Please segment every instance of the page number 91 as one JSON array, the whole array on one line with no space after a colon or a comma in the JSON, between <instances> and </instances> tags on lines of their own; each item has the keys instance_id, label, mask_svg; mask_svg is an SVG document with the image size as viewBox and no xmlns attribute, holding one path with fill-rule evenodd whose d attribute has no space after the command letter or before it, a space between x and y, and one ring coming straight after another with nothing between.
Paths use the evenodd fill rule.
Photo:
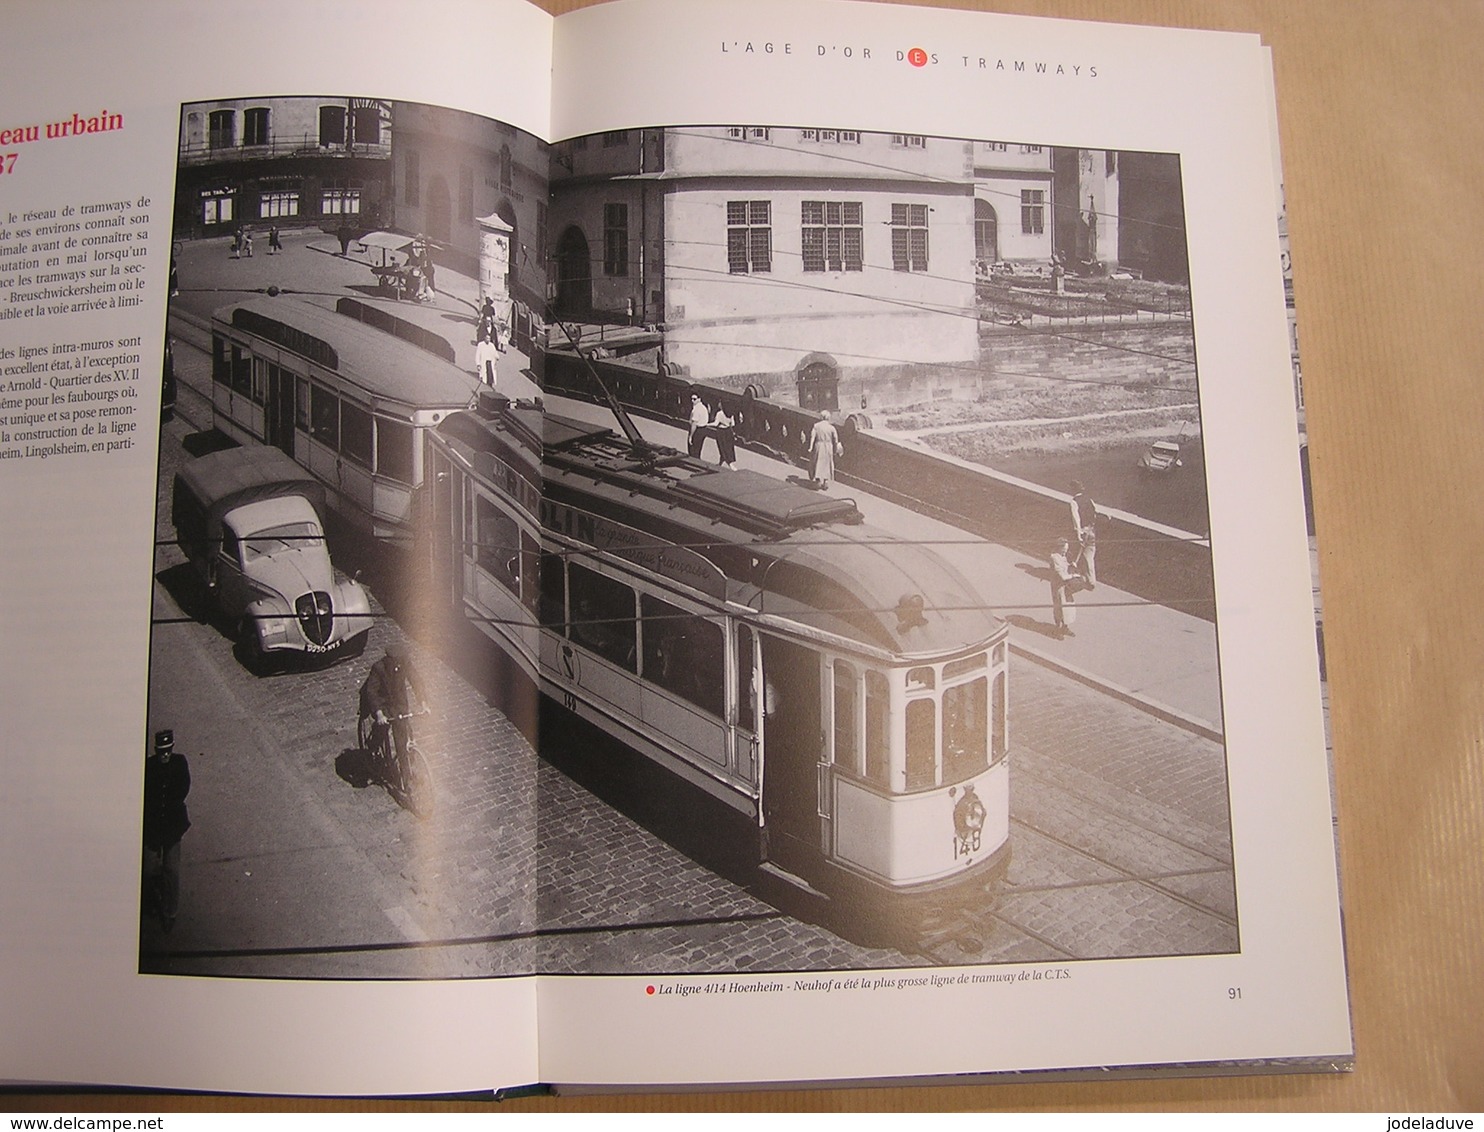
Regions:
<instances>
[{"instance_id":1,"label":"page number 91","mask_svg":"<svg viewBox=\"0 0 1484 1132\"><path fill-rule=\"evenodd\" d=\"M1229 1000L1235 1001L1242 999L1242 988L1238 987L1230 987L1226 989Z\"/></svg>"}]
</instances>

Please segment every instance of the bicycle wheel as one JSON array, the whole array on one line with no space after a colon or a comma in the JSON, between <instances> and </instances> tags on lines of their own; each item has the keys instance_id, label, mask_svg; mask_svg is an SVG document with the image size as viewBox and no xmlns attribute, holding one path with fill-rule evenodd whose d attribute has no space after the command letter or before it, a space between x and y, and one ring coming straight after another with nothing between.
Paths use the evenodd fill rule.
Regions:
<instances>
[{"instance_id":1,"label":"bicycle wheel","mask_svg":"<svg viewBox=\"0 0 1484 1132\"><path fill-rule=\"evenodd\" d=\"M420 819L424 819L432 814L434 803L434 789L430 768L422 752L413 743L408 743L403 749L398 760L399 792L398 802Z\"/></svg>"}]
</instances>

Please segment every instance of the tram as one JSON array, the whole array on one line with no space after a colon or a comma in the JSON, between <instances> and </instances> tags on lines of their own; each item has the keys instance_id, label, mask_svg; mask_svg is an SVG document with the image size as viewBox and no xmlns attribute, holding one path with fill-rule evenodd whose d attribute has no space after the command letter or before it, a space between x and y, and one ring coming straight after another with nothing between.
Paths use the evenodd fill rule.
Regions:
<instances>
[{"instance_id":1,"label":"tram","mask_svg":"<svg viewBox=\"0 0 1484 1132\"><path fill-rule=\"evenodd\" d=\"M280 448L326 486L330 506L351 524L374 538L405 542L410 535L414 491L423 480L423 433L472 402L477 379L455 366L447 342L353 300L343 299L335 310L290 295L252 297L217 311L212 320L212 399L216 427L240 443L260 443ZM375 317L381 326L363 320Z\"/></svg>"},{"instance_id":2,"label":"tram","mask_svg":"<svg viewBox=\"0 0 1484 1132\"><path fill-rule=\"evenodd\" d=\"M441 597L518 663L545 695L744 817L744 828L756 829L756 857L790 879L828 895L913 897L1001 874L1009 862L1008 628L969 580L932 550L866 524L855 504L749 470L724 469L644 441L611 398L625 435L482 391L474 409L450 414L425 434L425 487L419 507L431 582Z\"/></svg>"}]
</instances>

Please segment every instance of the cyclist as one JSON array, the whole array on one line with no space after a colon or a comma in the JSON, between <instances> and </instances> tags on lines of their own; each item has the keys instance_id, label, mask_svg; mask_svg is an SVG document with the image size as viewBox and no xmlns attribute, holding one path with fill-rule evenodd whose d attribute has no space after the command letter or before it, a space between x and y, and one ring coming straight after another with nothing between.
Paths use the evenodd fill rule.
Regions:
<instances>
[{"instance_id":1,"label":"cyclist","mask_svg":"<svg viewBox=\"0 0 1484 1132\"><path fill-rule=\"evenodd\" d=\"M363 734L365 721L370 720L375 725L367 746L374 751L386 729L390 726L397 753L405 750L409 734L409 715L426 710L421 681L403 648L395 646L388 650L382 659L373 664L360 689L359 715Z\"/></svg>"}]
</instances>

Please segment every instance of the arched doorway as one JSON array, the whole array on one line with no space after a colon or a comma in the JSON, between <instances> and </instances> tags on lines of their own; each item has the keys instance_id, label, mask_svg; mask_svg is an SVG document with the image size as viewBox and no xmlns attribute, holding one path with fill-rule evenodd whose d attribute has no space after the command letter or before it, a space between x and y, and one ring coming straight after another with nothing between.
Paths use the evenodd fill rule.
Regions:
<instances>
[{"instance_id":1,"label":"arched doorway","mask_svg":"<svg viewBox=\"0 0 1484 1132\"><path fill-rule=\"evenodd\" d=\"M588 242L580 228L573 224L564 231L557 245L557 275L556 306L559 313L573 316L590 314L592 307L592 264Z\"/></svg>"},{"instance_id":2,"label":"arched doorway","mask_svg":"<svg viewBox=\"0 0 1484 1132\"><path fill-rule=\"evenodd\" d=\"M986 263L993 263L999 261L997 230L997 216L994 208L988 201L976 198L975 203L975 254L977 259Z\"/></svg>"},{"instance_id":3,"label":"arched doorway","mask_svg":"<svg viewBox=\"0 0 1484 1132\"><path fill-rule=\"evenodd\" d=\"M452 203L447 181L440 175L436 175L428 182L426 214L427 225L426 232L431 239L440 243L449 243L451 239Z\"/></svg>"},{"instance_id":4,"label":"arched doorway","mask_svg":"<svg viewBox=\"0 0 1484 1132\"><path fill-rule=\"evenodd\" d=\"M795 367L796 388L800 407L807 410L839 409L838 391L839 377L838 363L830 354L814 352L805 356Z\"/></svg>"}]
</instances>

